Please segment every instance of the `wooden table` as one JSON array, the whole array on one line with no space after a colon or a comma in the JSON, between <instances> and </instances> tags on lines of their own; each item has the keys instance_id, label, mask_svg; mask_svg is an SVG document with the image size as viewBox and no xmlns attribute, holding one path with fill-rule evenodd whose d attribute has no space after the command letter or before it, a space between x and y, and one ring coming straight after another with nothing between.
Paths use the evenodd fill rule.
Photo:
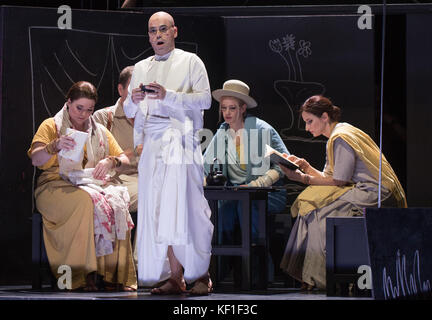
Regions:
<instances>
[{"instance_id":1,"label":"wooden table","mask_svg":"<svg viewBox=\"0 0 432 320\"><path fill-rule=\"evenodd\" d=\"M268 258L267 216L268 192L274 192L282 187L266 187L260 188L256 187L222 186L204 186L204 192L205 196L209 203L212 214L211 219L214 225L214 230L212 244L212 254L215 256L242 256L242 275L241 290L251 290L251 253L253 251L260 255L260 277L258 285L259 289L266 289L268 281L268 270L267 266ZM241 223L242 223L241 234L241 245L237 246L233 245L223 245L217 244L218 228L218 200L236 200L242 202ZM253 243L251 235L251 224L252 201L258 201L259 220L258 227L258 241Z\"/></svg>"}]
</instances>

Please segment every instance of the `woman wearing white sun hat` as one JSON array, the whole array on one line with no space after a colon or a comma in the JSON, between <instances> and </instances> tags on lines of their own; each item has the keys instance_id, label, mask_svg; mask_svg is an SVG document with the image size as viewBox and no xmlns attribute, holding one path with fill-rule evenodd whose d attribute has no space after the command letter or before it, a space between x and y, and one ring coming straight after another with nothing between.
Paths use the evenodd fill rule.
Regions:
<instances>
[{"instance_id":1,"label":"woman wearing white sun hat","mask_svg":"<svg viewBox=\"0 0 432 320\"><path fill-rule=\"evenodd\" d=\"M282 183L283 173L278 165L271 164L264 156L266 144L282 153L290 154L276 130L268 123L256 117L247 114L247 109L257 107L257 102L249 94L249 85L239 80L229 80L224 83L223 88L212 92L213 98L220 103L220 116L224 121L211 141L204 154L204 168L207 175L215 157L222 163L223 174L228 180L228 184L235 185L246 185L252 187L266 187ZM233 233L235 224L240 221L241 204L237 201L220 201L220 207L218 219L219 225L219 239L225 244L234 242ZM286 204L286 193L284 189L276 192L269 193L268 212L282 211ZM258 215L257 205L252 203L252 240L257 239Z\"/></svg>"}]
</instances>

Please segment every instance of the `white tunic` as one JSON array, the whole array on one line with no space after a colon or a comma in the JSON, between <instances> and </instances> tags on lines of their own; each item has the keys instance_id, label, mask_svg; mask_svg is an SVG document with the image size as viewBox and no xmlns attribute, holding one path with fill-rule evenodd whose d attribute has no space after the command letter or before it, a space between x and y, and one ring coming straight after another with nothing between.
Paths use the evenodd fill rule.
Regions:
<instances>
[{"instance_id":1,"label":"white tunic","mask_svg":"<svg viewBox=\"0 0 432 320\"><path fill-rule=\"evenodd\" d=\"M164 57L153 56L139 62L135 66L129 87L129 93L124 105L126 117L135 118L134 129L134 145L143 144L143 151L138 165L139 181L137 242L138 260L138 280L140 285L150 286L171 276L167 254L168 245L172 246L176 257L184 268L184 277L187 282L192 282L207 273L210 261L213 226L210 220L211 212L203 192L203 180L204 176L200 142L195 136L196 131L202 128L203 122L202 111L211 107L210 87L205 66L197 55L176 48ZM164 100L145 99L137 105L131 101L131 91L142 83L145 85L155 81L164 86L168 92Z\"/></svg>"}]
</instances>

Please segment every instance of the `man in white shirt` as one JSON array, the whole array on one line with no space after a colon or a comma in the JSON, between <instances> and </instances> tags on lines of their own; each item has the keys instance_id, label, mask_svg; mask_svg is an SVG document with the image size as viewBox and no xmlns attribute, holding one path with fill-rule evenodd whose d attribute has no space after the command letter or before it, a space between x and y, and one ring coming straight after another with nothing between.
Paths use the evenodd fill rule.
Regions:
<instances>
[{"instance_id":1,"label":"man in white shirt","mask_svg":"<svg viewBox=\"0 0 432 320\"><path fill-rule=\"evenodd\" d=\"M138 167L139 179L137 246L138 256L138 274L139 284L143 286L153 286L163 280L168 280L162 286L152 289L151 294L180 294L186 291L186 282L195 284L189 292L195 295L206 295L213 289L208 272L211 254L211 241L213 233L213 226L210 220L211 212L203 192L203 183L204 177L200 141L196 132L203 127L203 111L211 107L211 97L208 77L204 64L197 55L174 48L178 30L171 15L165 12L157 12L150 17L148 24L149 40L156 54L139 62L135 66L124 107L126 117L135 118L134 129L134 146L142 144L143 148ZM143 85L149 91L143 91Z\"/></svg>"}]
</instances>

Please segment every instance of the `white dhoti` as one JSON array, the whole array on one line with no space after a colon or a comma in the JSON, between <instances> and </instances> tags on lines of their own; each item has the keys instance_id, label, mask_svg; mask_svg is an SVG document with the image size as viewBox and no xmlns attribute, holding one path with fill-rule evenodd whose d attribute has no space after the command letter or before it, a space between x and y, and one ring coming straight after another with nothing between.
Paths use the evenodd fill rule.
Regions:
<instances>
[{"instance_id":1,"label":"white dhoti","mask_svg":"<svg viewBox=\"0 0 432 320\"><path fill-rule=\"evenodd\" d=\"M211 240L213 233L213 226L210 220L211 212L203 192L203 168L201 163L187 161L183 146L184 136L178 131L172 129L170 119L150 116L145 120L143 151L138 165L139 175L138 219L137 236L138 266L138 280L140 286L150 286L170 277L170 269L167 254L168 246L172 246L174 254L184 269L184 277L186 282L192 282L207 274L211 255Z\"/></svg>"}]
</instances>

